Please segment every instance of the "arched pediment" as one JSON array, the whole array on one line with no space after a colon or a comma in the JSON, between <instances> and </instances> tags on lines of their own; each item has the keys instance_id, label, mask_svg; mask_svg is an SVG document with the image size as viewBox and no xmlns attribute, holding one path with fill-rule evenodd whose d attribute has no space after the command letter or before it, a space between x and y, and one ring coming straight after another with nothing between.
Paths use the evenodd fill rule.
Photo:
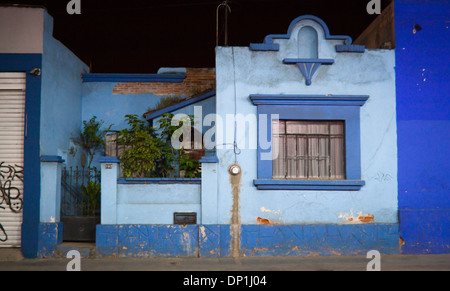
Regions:
<instances>
[{"instance_id":1,"label":"arched pediment","mask_svg":"<svg viewBox=\"0 0 450 291\"><path fill-rule=\"evenodd\" d=\"M362 53L366 50L364 46L356 45L352 45L352 37L344 35L331 35L328 27L322 19L312 15L304 15L298 17L292 21L286 34L271 34L266 36L263 44L250 44L250 49L254 51L277 51L277 58L287 65L297 65L305 80L306 85L311 85L313 76L321 65L333 65L336 54L344 52L350 53Z\"/></svg>"}]
</instances>

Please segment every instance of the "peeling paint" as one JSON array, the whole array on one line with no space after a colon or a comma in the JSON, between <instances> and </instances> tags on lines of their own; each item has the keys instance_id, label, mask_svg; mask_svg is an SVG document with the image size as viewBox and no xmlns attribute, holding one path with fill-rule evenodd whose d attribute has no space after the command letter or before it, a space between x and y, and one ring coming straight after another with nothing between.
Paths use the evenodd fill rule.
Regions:
<instances>
[{"instance_id":1,"label":"peeling paint","mask_svg":"<svg viewBox=\"0 0 450 291\"><path fill-rule=\"evenodd\" d=\"M200 226L199 228L201 237L203 238L203 242L206 242L207 241L207 237L205 232L205 228L204 226Z\"/></svg>"},{"instance_id":2,"label":"peeling paint","mask_svg":"<svg viewBox=\"0 0 450 291\"><path fill-rule=\"evenodd\" d=\"M358 212L357 215L358 216L353 216L353 209L352 211L351 209L350 214L346 213L340 213L338 217L347 221L351 223L370 223L374 221L374 215L370 214L362 214L362 212Z\"/></svg>"},{"instance_id":3,"label":"peeling paint","mask_svg":"<svg viewBox=\"0 0 450 291\"><path fill-rule=\"evenodd\" d=\"M257 217L256 221L259 223L264 224L271 224L271 223L268 219L260 218L262 217Z\"/></svg>"},{"instance_id":4,"label":"peeling paint","mask_svg":"<svg viewBox=\"0 0 450 291\"><path fill-rule=\"evenodd\" d=\"M262 207L259 209L263 212L267 212L272 213L276 215L280 215L281 211L282 210L274 210L268 209L264 207Z\"/></svg>"},{"instance_id":5,"label":"peeling paint","mask_svg":"<svg viewBox=\"0 0 450 291\"><path fill-rule=\"evenodd\" d=\"M269 250L268 248L256 248L252 250L253 255L254 255L258 252L265 252Z\"/></svg>"},{"instance_id":6,"label":"peeling paint","mask_svg":"<svg viewBox=\"0 0 450 291\"><path fill-rule=\"evenodd\" d=\"M401 237L399 237L399 248L401 248L404 244L405 246L405 240Z\"/></svg>"}]
</instances>

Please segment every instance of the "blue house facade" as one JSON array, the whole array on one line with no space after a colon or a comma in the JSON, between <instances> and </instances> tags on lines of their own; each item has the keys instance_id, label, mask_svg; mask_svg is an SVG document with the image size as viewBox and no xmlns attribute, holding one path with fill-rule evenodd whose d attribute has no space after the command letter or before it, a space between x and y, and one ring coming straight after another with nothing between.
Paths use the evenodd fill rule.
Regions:
<instances>
[{"instance_id":1,"label":"blue house facade","mask_svg":"<svg viewBox=\"0 0 450 291\"><path fill-rule=\"evenodd\" d=\"M448 177L448 111L445 46L448 42L446 21L449 5L439 2L416 2L395 0L395 49L370 49L344 35L333 35L324 21L312 15L304 15L294 19L285 33L268 35L262 43L252 43L247 47L217 47L215 69L164 68L156 74L90 74L87 66L52 36L52 18L44 8L0 6L0 13L16 20L14 36L0 25L0 36L9 42L0 43L0 94L2 89L2 73L25 73L25 92L23 158L23 206L21 210L21 235L13 245L0 234L1 246L20 246L25 257L53 257L59 254L65 224L61 222L61 168L80 166L81 154L72 138L82 129L83 121L96 116L117 131L124 128L124 114L136 114L156 125L160 116L168 112L181 116L196 115L196 130L202 133L205 155L200 160L202 167L201 178L124 178L121 174L119 157L97 155L93 163L101 169L101 221L96 230L96 249L99 256L128 257L176 256L205 257L340 255L364 255L372 249L384 254L447 253L449 244ZM145 113L166 96L181 96L181 101L171 106ZM192 224L174 223L178 217L194 219ZM25 31L35 29L31 43ZM38 19L39 25L32 25L25 20ZM13 209L2 201L0 208ZM194 92L192 84L202 88ZM10 214L0 211L0 218ZM11 230L4 226L5 235Z\"/></svg>"}]
</instances>

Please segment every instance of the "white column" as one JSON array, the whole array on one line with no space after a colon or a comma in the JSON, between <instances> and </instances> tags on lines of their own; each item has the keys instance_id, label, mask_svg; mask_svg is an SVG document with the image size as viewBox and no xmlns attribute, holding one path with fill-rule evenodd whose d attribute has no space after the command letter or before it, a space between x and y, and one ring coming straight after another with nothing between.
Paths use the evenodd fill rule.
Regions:
<instances>
[{"instance_id":1,"label":"white column","mask_svg":"<svg viewBox=\"0 0 450 291\"><path fill-rule=\"evenodd\" d=\"M201 225L211 225L218 224L218 160L214 153L209 154L208 154L199 161L202 163L202 170L201 193Z\"/></svg>"},{"instance_id":2,"label":"white column","mask_svg":"<svg viewBox=\"0 0 450 291\"><path fill-rule=\"evenodd\" d=\"M116 157L104 157L100 160L101 168L101 225L110 224L117 224L117 180L119 176L119 172L120 160Z\"/></svg>"},{"instance_id":3,"label":"white column","mask_svg":"<svg viewBox=\"0 0 450 291\"><path fill-rule=\"evenodd\" d=\"M60 222L61 196L61 177L62 163L65 161L59 156L41 156L41 186L40 209L40 223L53 223Z\"/></svg>"}]
</instances>

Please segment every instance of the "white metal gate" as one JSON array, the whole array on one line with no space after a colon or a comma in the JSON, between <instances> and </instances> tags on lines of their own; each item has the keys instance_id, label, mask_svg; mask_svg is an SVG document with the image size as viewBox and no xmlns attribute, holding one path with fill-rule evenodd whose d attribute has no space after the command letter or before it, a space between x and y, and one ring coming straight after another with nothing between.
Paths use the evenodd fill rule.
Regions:
<instances>
[{"instance_id":1,"label":"white metal gate","mask_svg":"<svg viewBox=\"0 0 450 291\"><path fill-rule=\"evenodd\" d=\"M25 97L26 77L25 73L0 73L0 247L20 247L21 243L21 235L23 191L23 171L24 139L25 105Z\"/></svg>"}]
</instances>

